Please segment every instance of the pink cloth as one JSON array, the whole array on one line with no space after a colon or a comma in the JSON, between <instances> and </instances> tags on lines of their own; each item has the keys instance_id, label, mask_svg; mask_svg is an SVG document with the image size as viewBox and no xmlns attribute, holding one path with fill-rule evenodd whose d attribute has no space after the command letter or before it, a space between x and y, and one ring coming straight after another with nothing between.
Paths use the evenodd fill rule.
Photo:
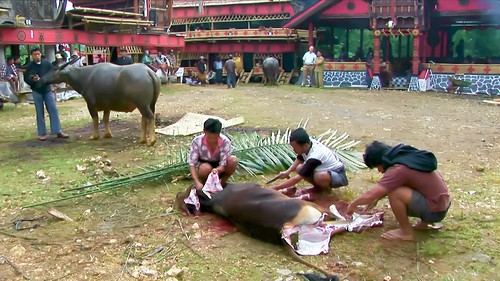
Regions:
<instances>
[{"instance_id":1,"label":"pink cloth","mask_svg":"<svg viewBox=\"0 0 500 281\"><path fill-rule=\"evenodd\" d=\"M211 173L208 177L206 182L202 189L202 190L207 196L207 197L211 199L211 195L215 193L219 192L223 190L217 173ZM196 210L200 211L200 204L198 196L196 193L196 189L192 188L188 197L184 199L184 203L188 204L193 205L195 206Z\"/></svg>"}]
</instances>

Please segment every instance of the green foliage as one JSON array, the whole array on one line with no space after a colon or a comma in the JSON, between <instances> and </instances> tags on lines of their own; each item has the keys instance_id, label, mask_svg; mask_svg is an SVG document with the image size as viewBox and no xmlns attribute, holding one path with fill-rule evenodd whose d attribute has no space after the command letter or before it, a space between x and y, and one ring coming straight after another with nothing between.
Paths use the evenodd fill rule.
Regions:
<instances>
[{"instance_id":1,"label":"green foliage","mask_svg":"<svg viewBox=\"0 0 500 281\"><path fill-rule=\"evenodd\" d=\"M500 30L493 28L489 28L485 30L477 29L469 30L459 30L453 35L452 40L454 44L453 47L453 53L455 58L457 56L455 48L460 40L463 39L464 41L464 56L470 56L473 58L500 57L500 50L498 47L500 44Z\"/></svg>"}]
</instances>

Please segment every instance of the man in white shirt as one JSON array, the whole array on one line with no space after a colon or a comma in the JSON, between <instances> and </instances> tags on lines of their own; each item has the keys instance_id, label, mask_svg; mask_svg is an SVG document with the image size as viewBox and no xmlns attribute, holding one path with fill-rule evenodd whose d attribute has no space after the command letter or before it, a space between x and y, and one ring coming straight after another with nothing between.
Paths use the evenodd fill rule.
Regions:
<instances>
[{"instance_id":1,"label":"man in white shirt","mask_svg":"<svg viewBox=\"0 0 500 281\"><path fill-rule=\"evenodd\" d=\"M309 50L309 51L304 54L303 59L303 80L301 85L303 88L306 84L307 80L307 76L309 75L309 83L308 87L310 87L313 80L312 73L313 75L314 65L317 57L314 51L314 47L310 45Z\"/></svg>"},{"instance_id":2,"label":"man in white shirt","mask_svg":"<svg viewBox=\"0 0 500 281\"><path fill-rule=\"evenodd\" d=\"M281 179L287 178L294 171L298 174L282 183L272 186L273 189L280 190L287 195L304 200L314 200L314 194L329 193L331 188L336 188L348 185L348 181L343 163L335 153L328 147L318 141L310 138L306 131L302 128L298 128L291 132L290 137L290 144L297 156L293 164L285 171L280 173L276 178ZM312 188L303 189L298 192L294 186L303 179L312 184Z\"/></svg>"}]
</instances>

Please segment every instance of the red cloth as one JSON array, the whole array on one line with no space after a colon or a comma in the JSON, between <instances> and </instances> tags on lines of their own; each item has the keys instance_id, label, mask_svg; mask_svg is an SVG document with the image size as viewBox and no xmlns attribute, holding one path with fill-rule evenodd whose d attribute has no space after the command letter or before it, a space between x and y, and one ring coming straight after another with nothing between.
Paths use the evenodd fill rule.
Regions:
<instances>
[{"instance_id":1,"label":"red cloth","mask_svg":"<svg viewBox=\"0 0 500 281\"><path fill-rule=\"evenodd\" d=\"M425 71L422 71L418 77L420 79L426 79L428 78L427 71L428 70L423 70Z\"/></svg>"}]
</instances>

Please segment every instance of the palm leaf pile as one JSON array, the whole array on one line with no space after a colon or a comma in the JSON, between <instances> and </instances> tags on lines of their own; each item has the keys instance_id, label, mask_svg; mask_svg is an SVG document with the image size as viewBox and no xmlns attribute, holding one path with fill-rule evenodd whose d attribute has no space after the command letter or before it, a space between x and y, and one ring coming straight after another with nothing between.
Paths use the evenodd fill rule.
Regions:
<instances>
[{"instance_id":1,"label":"palm leaf pile","mask_svg":"<svg viewBox=\"0 0 500 281\"><path fill-rule=\"evenodd\" d=\"M272 132L269 136L261 136L257 132L230 134L225 133L232 140L233 154L239 159L238 173L252 176L276 173L288 169L295 159L296 155L289 143L290 129L283 131ZM25 208L33 207L80 197L99 192L108 191L124 186L136 185L147 181L162 180L189 173L189 168L187 162L190 147L182 147L172 153L161 166L151 167L144 172L128 176L96 183L79 186L64 190L69 195L54 200L37 203L25 206ZM324 144L336 152L339 157L344 163L348 171L355 172L366 167L362 160L361 153L352 149L360 141L348 140L349 136L345 133L337 136L337 130L330 129L313 138ZM307 126L305 122L302 127Z\"/></svg>"}]
</instances>

